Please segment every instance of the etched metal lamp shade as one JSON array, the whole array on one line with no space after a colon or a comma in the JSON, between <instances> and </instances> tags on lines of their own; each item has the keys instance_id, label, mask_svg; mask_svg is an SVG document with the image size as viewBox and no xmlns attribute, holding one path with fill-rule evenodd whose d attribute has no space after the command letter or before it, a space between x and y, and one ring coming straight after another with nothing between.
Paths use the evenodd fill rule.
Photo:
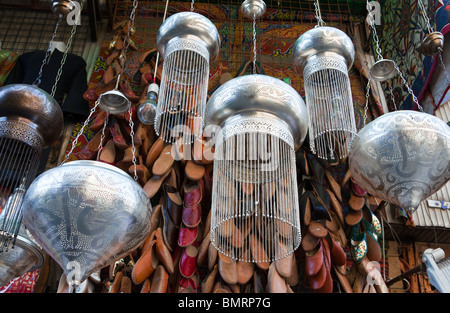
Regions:
<instances>
[{"instance_id":1,"label":"etched metal lamp shade","mask_svg":"<svg viewBox=\"0 0 450 313\"><path fill-rule=\"evenodd\" d=\"M450 178L450 127L435 116L421 112L405 110L384 114L365 126L358 134L352 143L349 158L349 166L354 180L370 194L383 200L411 211L415 210L421 202L441 188Z\"/></svg>"},{"instance_id":2,"label":"etched metal lamp shade","mask_svg":"<svg viewBox=\"0 0 450 313\"><path fill-rule=\"evenodd\" d=\"M209 99L205 115L206 124L205 129L209 131L216 127L220 129L216 134L213 175L211 226L211 241L218 251L235 260L259 263L284 258L297 248L301 240L295 160L295 152L301 145L306 137L308 126L308 113L302 99L294 89L280 80L267 75L247 75L230 80L218 88Z\"/></svg>"},{"instance_id":3,"label":"etched metal lamp shade","mask_svg":"<svg viewBox=\"0 0 450 313\"><path fill-rule=\"evenodd\" d=\"M20 276L28 272L31 272L42 267L44 260L44 253L43 251L30 235L25 226L21 223L14 248L5 253L0 254L0 286L4 286L12 279ZM4 213L0 218L0 222L4 223Z\"/></svg>"},{"instance_id":4,"label":"etched metal lamp shade","mask_svg":"<svg viewBox=\"0 0 450 313\"><path fill-rule=\"evenodd\" d=\"M180 131L182 135L182 144L192 143L195 137L199 137L203 127L203 118L207 97L210 63L217 57L220 43L220 36L214 24L204 16L193 12L181 12L168 17L158 30L157 39L157 47L159 52L164 60L155 122L155 133L166 142L173 143L179 138Z\"/></svg>"},{"instance_id":5,"label":"etched metal lamp shade","mask_svg":"<svg viewBox=\"0 0 450 313\"><path fill-rule=\"evenodd\" d=\"M348 146L357 132L349 77L348 72L354 61L355 51L351 39L341 30L331 27L324 26L314 28L301 35L294 44L293 51L293 64L296 71L303 75L306 103L309 111L310 121L309 135L311 151L321 159L334 158L345 158L348 154Z\"/></svg>"},{"instance_id":6,"label":"etched metal lamp shade","mask_svg":"<svg viewBox=\"0 0 450 313\"><path fill-rule=\"evenodd\" d=\"M0 253L9 249L14 242L14 237L18 233L21 217L21 203L25 191L35 177L38 169L42 150L52 144L61 136L63 129L63 115L58 103L47 93L43 90L34 86L26 84L12 84L0 88L0 199L4 199L6 203L0 203L7 218L0 224ZM10 223L5 221L18 221L18 223Z\"/></svg>"},{"instance_id":7,"label":"etched metal lamp shade","mask_svg":"<svg viewBox=\"0 0 450 313\"><path fill-rule=\"evenodd\" d=\"M76 287L95 271L108 265L126 255L139 246L148 235L152 207L148 197L140 186L128 174L114 166L102 162L81 160L69 162L49 170L38 176L30 186L23 201L23 222L38 243L61 267L66 275L69 285Z\"/></svg>"}]
</instances>

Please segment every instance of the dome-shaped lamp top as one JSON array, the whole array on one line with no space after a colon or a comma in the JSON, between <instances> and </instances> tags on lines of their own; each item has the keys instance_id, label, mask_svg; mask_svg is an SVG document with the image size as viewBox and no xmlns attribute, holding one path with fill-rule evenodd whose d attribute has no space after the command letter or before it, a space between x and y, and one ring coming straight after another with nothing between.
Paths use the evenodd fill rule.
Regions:
<instances>
[{"instance_id":1,"label":"dome-shaped lamp top","mask_svg":"<svg viewBox=\"0 0 450 313\"><path fill-rule=\"evenodd\" d=\"M296 149L300 147L306 136L309 123L309 115L305 104L298 92L289 85L279 79L264 75L255 74L241 76L228 81L217 89L211 96L207 104L205 115L205 125L215 125L222 127L229 118L256 116L261 113L267 113L287 124L294 138L294 144Z\"/></svg>"},{"instance_id":2,"label":"dome-shaped lamp top","mask_svg":"<svg viewBox=\"0 0 450 313\"><path fill-rule=\"evenodd\" d=\"M206 44L210 57L210 61L213 61L217 56L219 52L220 41L220 36L216 27L209 19L202 15L194 12L187 11L185 12L180 12L170 16L165 20L158 30L157 37L157 47L160 54L164 59L167 43L174 38L189 38L202 41Z\"/></svg>"},{"instance_id":3,"label":"dome-shaped lamp top","mask_svg":"<svg viewBox=\"0 0 450 313\"><path fill-rule=\"evenodd\" d=\"M42 137L44 141L44 146L49 146L59 138L63 131L64 120L62 111L59 105L48 93L41 89L32 85L24 84L13 84L0 87L0 119L18 118L32 124L33 126Z\"/></svg>"}]
</instances>

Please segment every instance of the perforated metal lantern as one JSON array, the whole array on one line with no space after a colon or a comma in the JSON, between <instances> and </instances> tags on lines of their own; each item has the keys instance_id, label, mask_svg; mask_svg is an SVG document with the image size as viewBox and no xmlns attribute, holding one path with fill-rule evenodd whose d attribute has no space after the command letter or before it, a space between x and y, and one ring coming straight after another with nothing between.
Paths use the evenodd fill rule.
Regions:
<instances>
[{"instance_id":1,"label":"perforated metal lantern","mask_svg":"<svg viewBox=\"0 0 450 313\"><path fill-rule=\"evenodd\" d=\"M409 210L414 211L422 201L442 187L450 178L450 127L435 116L421 112L405 110L384 114L365 126L358 134L352 143L349 158L349 166L354 180L370 194L388 202Z\"/></svg>"},{"instance_id":2,"label":"perforated metal lantern","mask_svg":"<svg viewBox=\"0 0 450 313\"><path fill-rule=\"evenodd\" d=\"M291 87L279 79L257 74L234 78L218 88L209 99L205 115L205 133L216 132L214 160L211 215L211 241L218 251L236 260L259 263L284 258L293 252L298 246L301 240L295 160L295 152L304 141L308 127L308 113L301 96Z\"/></svg>"},{"instance_id":3,"label":"perforated metal lantern","mask_svg":"<svg viewBox=\"0 0 450 313\"><path fill-rule=\"evenodd\" d=\"M148 197L140 186L128 174L114 166L99 161L72 161L49 170L38 176L30 186L24 199L23 206L23 222L38 243L61 267L66 275L69 285L75 287L85 280L89 275L128 254L139 246L148 235L152 207Z\"/></svg>"},{"instance_id":4,"label":"perforated metal lantern","mask_svg":"<svg viewBox=\"0 0 450 313\"><path fill-rule=\"evenodd\" d=\"M183 144L193 143L194 138L199 137L203 127L203 118L207 97L209 77L209 64L217 57L220 43L220 35L212 22L200 14L192 12L181 12L168 17L158 30L157 39L157 49L164 60L155 122L155 131L164 141L173 143L179 139L181 133Z\"/></svg>"},{"instance_id":5,"label":"perforated metal lantern","mask_svg":"<svg viewBox=\"0 0 450 313\"><path fill-rule=\"evenodd\" d=\"M293 47L293 64L296 71L303 76L306 101L310 117L309 135L310 139L310 150L322 159L333 158L345 158L348 154L348 145L353 139L357 131L356 127L350 82L348 72L354 61L355 52L352 40L342 31L333 27L321 26L307 31L298 38Z\"/></svg>"},{"instance_id":6,"label":"perforated metal lantern","mask_svg":"<svg viewBox=\"0 0 450 313\"><path fill-rule=\"evenodd\" d=\"M24 193L36 175L43 149L51 145L61 136L63 129L63 115L59 105L47 92L32 85L24 84L12 84L0 88L0 199L4 199L5 203L0 203L6 217L0 225L0 253L13 247L14 239L17 234L22 216L21 203ZM18 220L20 223L6 223L6 221Z\"/></svg>"}]
</instances>

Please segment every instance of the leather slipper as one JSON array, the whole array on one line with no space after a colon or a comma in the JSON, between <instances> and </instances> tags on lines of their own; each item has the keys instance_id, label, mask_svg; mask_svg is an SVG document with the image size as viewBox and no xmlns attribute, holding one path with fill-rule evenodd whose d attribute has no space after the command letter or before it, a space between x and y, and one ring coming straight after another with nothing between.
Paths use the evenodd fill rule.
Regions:
<instances>
[{"instance_id":1,"label":"leather slipper","mask_svg":"<svg viewBox=\"0 0 450 313\"><path fill-rule=\"evenodd\" d=\"M212 243L210 243L208 249L208 269L210 270L216 265L218 256L218 250L216 249Z\"/></svg>"},{"instance_id":2,"label":"leather slipper","mask_svg":"<svg viewBox=\"0 0 450 313\"><path fill-rule=\"evenodd\" d=\"M282 277L286 278L291 276L293 267L292 264L294 261L294 254L292 253L286 256L287 252L287 248L282 242L278 242L278 245L275 251L276 260L274 261L277 271ZM280 254L283 256L285 257L281 257Z\"/></svg>"},{"instance_id":3,"label":"leather slipper","mask_svg":"<svg viewBox=\"0 0 450 313\"><path fill-rule=\"evenodd\" d=\"M344 217L343 210L341 204L341 202L337 199L335 195L331 190L327 189L328 194L329 192L330 198L330 216L333 211L336 214L341 224L344 224Z\"/></svg>"},{"instance_id":4,"label":"leather slipper","mask_svg":"<svg viewBox=\"0 0 450 313\"><path fill-rule=\"evenodd\" d=\"M276 269L275 264L273 261L272 263L269 267L267 277L267 283L266 288L268 293L286 293L287 291L287 286L285 278L284 278L280 275Z\"/></svg>"},{"instance_id":5,"label":"leather slipper","mask_svg":"<svg viewBox=\"0 0 450 313\"><path fill-rule=\"evenodd\" d=\"M157 176L161 176L167 173L168 173L174 162L174 159L172 153L172 145L169 144L164 147L159 156L155 161L153 164L152 169L152 173Z\"/></svg>"},{"instance_id":6,"label":"leather slipper","mask_svg":"<svg viewBox=\"0 0 450 313\"><path fill-rule=\"evenodd\" d=\"M323 266L323 251L322 244L319 243L315 249L311 251L305 253L305 274L308 276L315 276Z\"/></svg>"},{"instance_id":7,"label":"leather slipper","mask_svg":"<svg viewBox=\"0 0 450 313\"><path fill-rule=\"evenodd\" d=\"M156 240L153 240L146 252L138 259L132 270L131 279L134 284L138 285L142 283L153 273L156 268L158 264L158 259L154 248L156 245Z\"/></svg>"},{"instance_id":8,"label":"leather slipper","mask_svg":"<svg viewBox=\"0 0 450 313\"><path fill-rule=\"evenodd\" d=\"M218 272L218 268L217 265L215 265L211 272L208 274L202 282L201 285L201 292L204 293L211 293L213 289L215 280Z\"/></svg>"},{"instance_id":9,"label":"leather slipper","mask_svg":"<svg viewBox=\"0 0 450 313\"><path fill-rule=\"evenodd\" d=\"M179 265L179 270L181 275L186 278L190 278L194 274L197 269L197 265L198 247L197 247L193 245L190 245L185 248L183 248L183 250L181 254Z\"/></svg>"},{"instance_id":10,"label":"leather slipper","mask_svg":"<svg viewBox=\"0 0 450 313\"><path fill-rule=\"evenodd\" d=\"M259 261L256 263L259 268L263 270L268 270L270 266L269 258L265 249L263 245L259 239L257 238L255 234L250 234L249 237L250 244L251 254L254 260Z\"/></svg>"},{"instance_id":11,"label":"leather slipper","mask_svg":"<svg viewBox=\"0 0 450 313\"><path fill-rule=\"evenodd\" d=\"M309 225L308 226L308 232L315 237L320 238L324 238L328 235L328 231L322 223L317 221L311 221Z\"/></svg>"},{"instance_id":12,"label":"leather slipper","mask_svg":"<svg viewBox=\"0 0 450 313\"><path fill-rule=\"evenodd\" d=\"M182 247L186 247L192 244L197 238L199 233L198 228L199 227L186 227L182 224L180 227L179 231L178 242L178 246Z\"/></svg>"},{"instance_id":13,"label":"leather slipper","mask_svg":"<svg viewBox=\"0 0 450 313\"><path fill-rule=\"evenodd\" d=\"M356 225L357 224L361 221L363 214L362 215L362 210L356 210L350 209L346 216L345 217L345 221L347 225L352 226Z\"/></svg>"},{"instance_id":14,"label":"leather slipper","mask_svg":"<svg viewBox=\"0 0 450 313\"><path fill-rule=\"evenodd\" d=\"M301 243L301 245L304 251L309 252L307 251L312 251L318 244L320 240L320 239L314 236L308 231L306 231L306 233L303 237Z\"/></svg>"},{"instance_id":15,"label":"leather slipper","mask_svg":"<svg viewBox=\"0 0 450 313\"><path fill-rule=\"evenodd\" d=\"M230 259L225 257L223 257L223 254L219 252L218 266L221 277L225 282L231 285L236 284L238 280L237 269L237 265L236 261Z\"/></svg>"},{"instance_id":16,"label":"leather slipper","mask_svg":"<svg viewBox=\"0 0 450 313\"><path fill-rule=\"evenodd\" d=\"M356 210L358 211L362 209L365 203L365 198L360 196L355 195L352 191L351 194L350 198L348 202L351 209Z\"/></svg>"},{"instance_id":17,"label":"leather slipper","mask_svg":"<svg viewBox=\"0 0 450 313\"><path fill-rule=\"evenodd\" d=\"M237 261L236 267L237 275L237 283L241 285L247 284L249 282L253 275L254 271L254 264L253 262L243 261ZM250 252L249 250L245 250L242 255L246 260L250 259Z\"/></svg>"},{"instance_id":18,"label":"leather slipper","mask_svg":"<svg viewBox=\"0 0 450 313\"><path fill-rule=\"evenodd\" d=\"M158 138L153 144L147 154L146 159L145 165L149 168L152 168L153 165L160 155L164 147L164 140L160 138Z\"/></svg>"},{"instance_id":19,"label":"leather slipper","mask_svg":"<svg viewBox=\"0 0 450 313\"><path fill-rule=\"evenodd\" d=\"M161 176L156 176L156 175L151 177L144 186L143 189L149 198L152 198L160 189L163 182L167 177L170 173L170 171L168 171L168 172Z\"/></svg>"},{"instance_id":20,"label":"leather slipper","mask_svg":"<svg viewBox=\"0 0 450 313\"><path fill-rule=\"evenodd\" d=\"M151 288L151 284L150 279L146 279L143 283L141 288L140 293L149 293Z\"/></svg>"},{"instance_id":21,"label":"leather slipper","mask_svg":"<svg viewBox=\"0 0 450 313\"><path fill-rule=\"evenodd\" d=\"M156 241L156 253L159 260L163 265L169 274L173 274L174 272L174 266L172 257L166 245L164 244L162 232L161 228L158 228L155 233Z\"/></svg>"},{"instance_id":22,"label":"leather slipper","mask_svg":"<svg viewBox=\"0 0 450 313\"><path fill-rule=\"evenodd\" d=\"M198 164L191 160L190 160L186 162L185 170L185 174L187 178L193 181L197 181L203 178L205 174L205 167L202 165Z\"/></svg>"},{"instance_id":23,"label":"leather slipper","mask_svg":"<svg viewBox=\"0 0 450 313\"><path fill-rule=\"evenodd\" d=\"M210 244L210 238L209 231L204 237L201 243L199 248L199 252L197 260L197 265L200 266L205 262L203 261L207 258L208 252L208 248Z\"/></svg>"},{"instance_id":24,"label":"leather slipper","mask_svg":"<svg viewBox=\"0 0 450 313\"><path fill-rule=\"evenodd\" d=\"M166 293L168 285L168 281L169 275L166 270L164 266L160 265L158 265L153 274L152 280L151 283L150 293Z\"/></svg>"},{"instance_id":25,"label":"leather slipper","mask_svg":"<svg viewBox=\"0 0 450 313\"><path fill-rule=\"evenodd\" d=\"M123 277L121 281L121 287L119 293L131 293L132 289L132 284L130 278L127 276L123 276Z\"/></svg>"},{"instance_id":26,"label":"leather slipper","mask_svg":"<svg viewBox=\"0 0 450 313\"><path fill-rule=\"evenodd\" d=\"M337 198L339 202L342 202L341 186L338 184L330 172L331 171L325 170L325 177L327 182L336 198Z\"/></svg>"}]
</instances>

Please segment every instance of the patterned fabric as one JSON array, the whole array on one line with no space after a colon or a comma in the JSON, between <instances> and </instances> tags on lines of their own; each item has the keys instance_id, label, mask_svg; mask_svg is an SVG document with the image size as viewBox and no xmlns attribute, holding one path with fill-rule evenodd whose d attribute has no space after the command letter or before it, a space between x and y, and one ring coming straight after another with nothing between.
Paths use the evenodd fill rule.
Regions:
<instances>
[{"instance_id":1,"label":"patterned fabric","mask_svg":"<svg viewBox=\"0 0 450 313\"><path fill-rule=\"evenodd\" d=\"M381 16L381 25L376 28L380 39L380 46L382 50L383 58L395 61L408 84L419 100L423 89L432 66L433 61L432 57L422 55L418 50L420 44L427 33L426 23L423 17L420 13L420 9L417 0L382 0L380 3L382 9ZM396 101L397 109L410 110L415 109L415 105L400 76L398 75L392 79L382 83L387 102L391 111L395 110L394 102L391 97L390 87L392 87L394 97ZM433 27L434 17L438 4L438 0L428 1L427 13ZM372 39L372 47L375 48Z\"/></svg>"},{"instance_id":2,"label":"patterned fabric","mask_svg":"<svg viewBox=\"0 0 450 313\"><path fill-rule=\"evenodd\" d=\"M13 279L8 283L4 286L0 287L0 293L33 293L34 291L34 286L38 277L39 269L36 270L32 272L29 272L24 274L20 277Z\"/></svg>"},{"instance_id":3,"label":"patterned fabric","mask_svg":"<svg viewBox=\"0 0 450 313\"><path fill-rule=\"evenodd\" d=\"M19 56L16 53L8 51L0 51L0 87L3 86L9 74L14 67Z\"/></svg>"}]
</instances>

